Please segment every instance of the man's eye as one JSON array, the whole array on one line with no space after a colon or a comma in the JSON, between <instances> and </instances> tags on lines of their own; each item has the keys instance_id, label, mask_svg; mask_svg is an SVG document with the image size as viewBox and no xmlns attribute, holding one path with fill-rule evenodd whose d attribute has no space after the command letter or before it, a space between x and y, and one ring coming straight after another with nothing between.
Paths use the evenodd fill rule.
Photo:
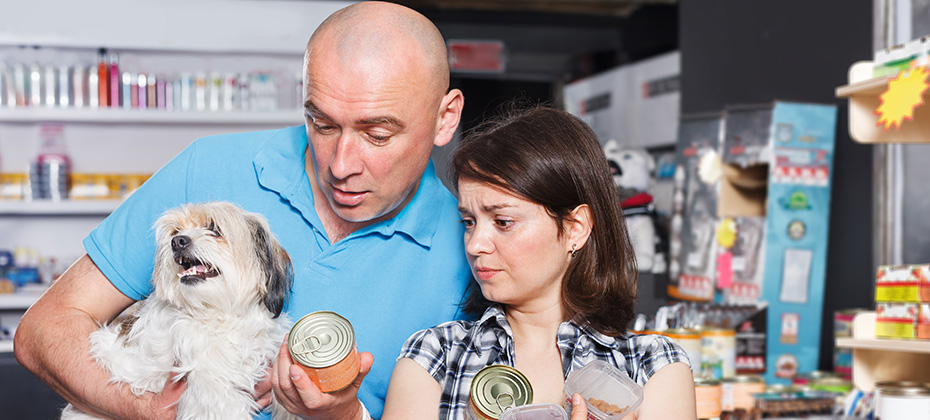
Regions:
<instances>
[{"instance_id":1,"label":"man's eye","mask_svg":"<svg viewBox=\"0 0 930 420\"><path fill-rule=\"evenodd\" d=\"M371 140L372 143L377 144L383 144L388 142L391 138L391 136L387 135L378 135L370 133L366 134Z\"/></svg>"},{"instance_id":2,"label":"man's eye","mask_svg":"<svg viewBox=\"0 0 930 420\"><path fill-rule=\"evenodd\" d=\"M331 134L335 131L335 127L327 125L323 125L313 124L314 130L321 134L322 134L326 135Z\"/></svg>"}]
</instances>

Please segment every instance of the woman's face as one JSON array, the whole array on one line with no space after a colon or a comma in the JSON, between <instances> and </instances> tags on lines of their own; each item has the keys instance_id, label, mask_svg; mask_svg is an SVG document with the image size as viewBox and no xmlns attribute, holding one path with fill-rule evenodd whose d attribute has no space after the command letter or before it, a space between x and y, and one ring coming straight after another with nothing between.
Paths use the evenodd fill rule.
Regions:
<instances>
[{"instance_id":1,"label":"woman's face","mask_svg":"<svg viewBox=\"0 0 930 420\"><path fill-rule=\"evenodd\" d=\"M479 282L484 298L510 306L531 309L540 305L549 306L559 303L561 282L570 261L571 244L566 243L568 235L559 236L557 223L546 211L543 206L518 197L495 186L467 179L459 179L459 209L465 228L464 240L467 257L475 279Z\"/></svg>"}]
</instances>

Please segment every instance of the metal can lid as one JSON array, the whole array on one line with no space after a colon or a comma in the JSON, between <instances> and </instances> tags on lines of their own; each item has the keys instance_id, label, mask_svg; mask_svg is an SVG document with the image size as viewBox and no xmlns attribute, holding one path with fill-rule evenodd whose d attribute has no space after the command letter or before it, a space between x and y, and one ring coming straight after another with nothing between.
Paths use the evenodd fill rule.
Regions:
<instances>
[{"instance_id":1,"label":"metal can lid","mask_svg":"<svg viewBox=\"0 0 930 420\"><path fill-rule=\"evenodd\" d=\"M731 329L719 328L709 328L701 330L700 334L703 336L722 336L726 337L735 336L735 330Z\"/></svg>"},{"instance_id":2,"label":"metal can lid","mask_svg":"<svg viewBox=\"0 0 930 420\"><path fill-rule=\"evenodd\" d=\"M764 379L758 375L736 375L736 376L724 378L722 380L723 382L734 383L764 383Z\"/></svg>"},{"instance_id":3,"label":"metal can lid","mask_svg":"<svg viewBox=\"0 0 930 420\"><path fill-rule=\"evenodd\" d=\"M344 359L355 347L354 331L350 322L338 314L328 311L319 311L305 315L294 324L290 331L288 339L288 349L293 359L302 365L313 368L324 368L334 365Z\"/></svg>"},{"instance_id":4,"label":"metal can lid","mask_svg":"<svg viewBox=\"0 0 930 420\"><path fill-rule=\"evenodd\" d=\"M897 388L930 388L927 384L924 384L920 382L912 381L880 381L875 383L875 388L881 390L884 394L885 390Z\"/></svg>"},{"instance_id":5,"label":"metal can lid","mask_svg":"<svg viewBox=\"0 0 930 420\"><path fill-rule=\"evenodd\" d=\"M694 377L694 387L709 386L716 386L720 385L720 381L709 377Z\"/></svg>"},{"instance_id":6,"label":"metal can lid","mask_svg":"<svg viewBox=\"0 0 930 420\"><path fill-rule=\"evenodd\" d=\"M922 386L914 386L910 387L899 387L883 388L881 393L883 398L887 396L914 397L930 397L930 389Z\"/></svg>"},{"instance_id":7,"label":"metal can lid","mask_svg":"<svg viewBox=\"0 0 930 420\"><path fill-rule=\"evenodd\" d=\"M700 339L700 332L697 330L685 328L674 328L663 331L664 334L672 338L689 338Z\"/></svg>"},{"instance_id":8,"label":"metal can lid","mask_svg":"<svg viewBox=\"0 0 930 420\"><path fill-rule=\"evenodd\" d=\"M491 365L483 368L473 378L470 389L470 399L475 409L487 417L497 419L505 409L512 408L528 404L533 401L533 391L529 380L515 368L503 365Z\"/></svg>"}]
</instances>

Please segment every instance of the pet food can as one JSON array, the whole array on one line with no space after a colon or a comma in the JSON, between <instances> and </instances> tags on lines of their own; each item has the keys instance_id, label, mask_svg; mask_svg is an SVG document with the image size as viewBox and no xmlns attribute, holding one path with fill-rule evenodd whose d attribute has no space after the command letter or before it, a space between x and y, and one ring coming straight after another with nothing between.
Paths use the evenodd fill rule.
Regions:
<instances>
[{"instance_id":1,"label":"pet food can","mask_svg":"<svg viewBox=\"0 0 930 420\"><path fill-rule=\"evenodd\" d=\"M881 394L881 406L876 411L877 415L876 419L892 420L899 419L922 420L930 420L930 388L922 386L900 386L882 389Z\"/></svg>"},{"instance_id":2,"label":"pet food can","mask_svg":"<svg viewBox=\"0 0 930 420\"><path fill-rule=\"evenodd\" d=\"M721 409L725 411L733 411L737 409L751 410L754 406L754 399L752 394L757 393L763 393L765 390L765 381L761 376L753 375L739 375L737 376L723 379L721 386Z\"/></svg>"},{"instance_id":3,"label":"pet food can","mask_svg":"<svg viewBox=\"0 0 930 420\"><path fill-rule=\"evenodd\" d=\"M664 331L665 335L672 339L680 346L684 349L689 359L693 376L697 377L701 375L701 355L702 349L701 336L698 330L683 328L677 328Z\"/></svg>"},{"instance_id":4,"label":"pet food can","mask_svg":"<svg viewBox=\"0 0 930 420\"><path fill-rule=\"evenodd\" d=\"M885 393L892 389L901 388L908 389L926 387L928 386L916 381L879 381L874 384L874 402L873 402L875 417L876 420L882 419L883 401L883 397Z\"/></svg>"},{"instance_id":5,"label":"pet food can","mask_svg":"<svg viewBox=\"0 0 930 420\"><path fill-rule=\"evenodd\" d=\"M701 364L703 376L709 377L717 380L734 376L735 374L736 339L735 330L729 329L712 329L702 330L701 335L702 350L701 353Z\"/></svg>"},{"instance_id":6,"label":"pet food can","mask_svg":"<svg viewBox=\"0 0 930 420\"><path fill-rule=\"evenodd\" d=\"M532 403L533 399L533 391L529 380L515 368L503 365L491 365L485 367L478 372L473 379L470 387L469 406L466 417L470 420L494 420L499 419L504 410Z\"/></svg>"},{"instance_id":7,"label":"pet food can","mask_svg":"<svg viewBox=\"0 0 930 420\"><path fill-rule=\"evenodd\" d=\"M719 418L722 410L721 404L722 390L720 381L713 379L700 377L695 379L694 384L695 388L696 408L697 418L702 420Z\"/></svg>"},{"instance_id":8,"label":"pet food can","mask_svg":"<svg viewBox=\"0 0 930 420\"><path fill-rule=\"evenodd\" d=\"M354 331L350 322L338 314L328 311L318 311L306 315L297 321L291 329L288 339L288 349L292 357L303 369L322 392L333 392L345 388L355 380L360 370L360 361L355 341Z\"/></svg>"}]
</instances>

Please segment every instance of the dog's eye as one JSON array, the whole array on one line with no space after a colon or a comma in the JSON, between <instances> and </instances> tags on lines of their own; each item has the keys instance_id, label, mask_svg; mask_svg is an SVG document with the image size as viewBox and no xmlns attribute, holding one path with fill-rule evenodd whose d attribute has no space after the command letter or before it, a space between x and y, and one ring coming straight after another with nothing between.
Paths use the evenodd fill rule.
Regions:
<instances>
[{"instance_id":1,"label":"dog's eye","mask_svg":"<svg viewBox=\"0 0 930 420\"><path fill-rule=\"evenodd\" d=\"M170 236L176 236L179 232L179 230L177 229L172 229L170 233Z\"/></svg>"},{"instance_id":2,"label":"dog's eye","mask_svg":"<svg viewBox=\"0 0 930 420\"><path fill-rule=\"evenodd\" d=\"M219 229L216 226L214 221L211 221L207 227L207 230L211 231L210 232L211 236L217 237L221 237L221 233Z\"/></svg>"}]
</instances>

